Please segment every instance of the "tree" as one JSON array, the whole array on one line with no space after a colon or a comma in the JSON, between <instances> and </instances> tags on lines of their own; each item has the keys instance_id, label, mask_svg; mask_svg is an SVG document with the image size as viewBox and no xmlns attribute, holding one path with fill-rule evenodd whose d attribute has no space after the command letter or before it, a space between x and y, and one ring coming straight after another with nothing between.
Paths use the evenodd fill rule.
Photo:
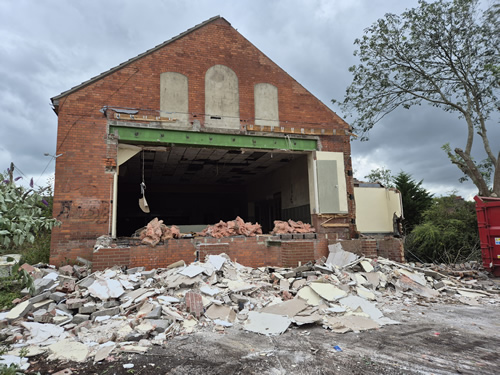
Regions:
<instances>
[{"instance_id":1,"label":"tree","mask_svg":"<svg viewBox=\"0 0 500 375\"><path fill-rule=\"evenodd\" d=\"M404 12L401 16L388 14L365 30L365 36L354 41L359 49L353 54L358 55L361 63L350 68L354 78L340 106L345 113L358 113L352 125L354 130L360 133L362 140L366 140L368 131L383 118L397 108L408 108L425 103L458 114L459 119L464 121L467 127L464 149L444 146L449 158L477 186L480 196L500 196L500 149L497 156L491 147L487 132L492 120L492 115L500 112L498 93L500 85L500 5L498 1L485 10L480 9L478 0L441 0L431 3L420 0L418 7ZM485 162L476 162L471 154L473 143L479 137L487 157ZM493 177L492 187L488 186L488 174ZM494 146L498 147L499 143L495 141Z\"/></svg>"},{"instance_id":2,"label":"tree","mask_svg":"<svg viewBox=\"0 0 500 375\"><path fill-rule=\"evenodd\" d=\"M0 174L0 249L7 249L20 246L26 243L34 243L36 237L40 232L49 231L55 226L61 223L55 219L51 218L48 214L46 207L51 204L42 196L43 192L34 190L32 182L30 183L31 188L27 189L21 186L16 186L15 181L21 177L14 178L14 165L12 162L10 167L4 175Z\"/></svg>"},{"instance_id":3,"label":"tree","mask_svg":"<svg viewBox=\"0 0 500 375\"><path fill-rule=\"evenodd\" d=\"M410 233L417 224L421 223L424 211L428 209L432 204L432 194L422 187L423 179L418 182L411 178L411 175L401 171L398 175L393 178L394 183L396 187L400 192L402 197L404 218L403 225L405 233Z\"/></svg>"},{"instance_id":4,"label":"tree","mask_svg":"<svg viewBox=\"0 0 500 375\"><path fill-rule=\"evenodd\" d=\"M382 184L386 187L394 187L393 178L391 174L391 170L387 169L384 167L381 168L377 168L373 170L371 170L369 174L364 177L364 178L368 179L369 182L378 182Z\"/></svg>"},{"instance_id":5,"label":"tree","mask_svg":"<svg viewBox=\"0 0 500 375\"><path fill-rule=\"evenodd\" d=\"M454 263L471 260L478 260L481 256L475 207L474 202L468 202L459 197L453 196L434 198L432 204L424 213L422 223L416 226L405 241L405 248L408 253L407 260L412 258L426 262L435 262Z\"/></svg>"}]
</instances>

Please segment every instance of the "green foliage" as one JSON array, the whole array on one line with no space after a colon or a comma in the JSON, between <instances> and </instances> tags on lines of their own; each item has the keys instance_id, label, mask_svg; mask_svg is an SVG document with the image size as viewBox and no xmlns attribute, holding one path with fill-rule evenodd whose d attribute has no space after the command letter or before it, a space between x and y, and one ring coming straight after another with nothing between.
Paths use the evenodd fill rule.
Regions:
<instances>
[{"instance_id":1,"label":"green foliage","mask_svg":"<svg viewBox=\"0 0 500 375\"><path fill-rule=\"evenodd\" d=\"M470 260L478 260L481 256L480 252L475 203L464 201L461 197L453 196L434 198L431 207L424 212L422 224L416 226L407 238L405 244L408 259L414 259L426 262L447 263L455 263Z\"/></svg>"},{"instance_id":2,"label":"green foliage","mask_svg":"<svg viewBox=\"0 0 500 375\"><path fill-rule=\"evenodd\" d=\"M12 302L15 298L20 298L21 294L20 293L22 289L27 288L32 296L34 293L34 282L32 278L24 269L20 269L20 265L17 263L12 266L10 273L10 276L0 279L0 310L13 307Z\"/></svg>"},{"instance_id":3,"label":"green foliage","mask_svg":"<svg viewBox=\"0 0 500 375\"><path fill-rule=\"evenodd\" d=\"M368 179L369 182L374 182L374 183L378 182L382 184L386 187L394 187L393 176L392 178L391 170L387 169L384 167L380 168L377 168L371 171L368 175L364 176L364 178Z\"/></svg>"},{"instance_id":4,"label":"green foliage","mask_svg":"<svg viewBox=\"0 0 500 375\"><path fill-rule=\"evenodd\" d=\"M51 195L50 188L46 188L36 191L32 188L27 189L21 186L16 186L13 177L13 163L5 175L0 174L0 250L7 250L29 244L33 244L37 238L42 237L51 231L53 227L60 224L56 219L51 218L50 207Z\"/></svg>"},{"instance_id":5,"label":"green foliage","mask_svg":"<svg viewBox=\"0 0 500 375\"><path fill-rule=\"evenodd\" d=\"M387 14L366 29L362 38L354 40L359 49L355 53L361 62L349 69L353 76L353 81L346 91L344 101L340 103L342 111L348 116L354 114L353 129L361 135L361 140L367 140L367 134L374 125L397 108L408 108L426 103L448 112L456 113L467 124L464 150L456 148L448 153L453 162L475 183L479 190L485 194L489 192L482 176L476 169L482 167L470 159L474 138L479 136L490 163L483 163L483 167L492 166L494 170L499 168L495 152L491 148L487 133L487 128L500 107L498 92L500 85L500 16L500 5L496 3L484 11L478 4L478 0L461 0L428 2L420 0L418 7L405 11L401 15ZM493 190L500 196L500 173L493 186ZM457 121L459 129L464 126Z\"/></svg>"},{"instance_id":6,"label":"green foliage","mask_svg":"<svg viewBox=\"0 0 500 375\"><path fill-rule=\"evenodd\" d=\"M414 179L412 179L410 174L401 171L393 180L396 188L401 192L404 216L403 227L405 233L409 233L417 224L421 223L424 211L429 208L432 203L432 195L426 189L421 186L423 181L416 182Z\"/></svg>"}]
</instances>

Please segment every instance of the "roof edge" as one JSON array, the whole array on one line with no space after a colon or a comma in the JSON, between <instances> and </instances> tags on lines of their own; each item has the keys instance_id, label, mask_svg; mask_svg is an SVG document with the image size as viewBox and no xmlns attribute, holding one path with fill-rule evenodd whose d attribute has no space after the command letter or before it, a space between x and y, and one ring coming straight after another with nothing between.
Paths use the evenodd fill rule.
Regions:
<instances>
[{"instance_id":1,"label":"roof edge","mask_svg":"<svg viewBox=\"0 0 500 375\"><path fill-rule=\"evenodd\" d=\"M89 85L109 75L146 56L181 38L190 33L218 19L222 19L229 24L229 22L219 15L217 15L199 24L156 46L114 67L84 82L65 91L60 94L55 96L50 99L53 105L57 107L60 99Z\"/></svg>"}]
</instances>

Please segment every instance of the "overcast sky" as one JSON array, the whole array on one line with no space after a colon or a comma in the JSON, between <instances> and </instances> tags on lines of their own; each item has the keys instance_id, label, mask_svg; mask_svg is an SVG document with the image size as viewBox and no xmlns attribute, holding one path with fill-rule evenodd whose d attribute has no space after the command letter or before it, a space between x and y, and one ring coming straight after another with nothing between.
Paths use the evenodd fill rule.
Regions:
<instances>
[{"instance_id":1,"label":"overcast sky","mask_svg":"<svg viewBox=\"0 0 500 375\"><path fill-rule=\"evenodd\" d=\"M0 111L0 168L3 172L12 161L25 176L25 181L32 177L42 187L54 170L54 161L43 153L55 154L56 145L57 117L50 107L50 98L143 52L216 15L221 15L246 38L311 92L331 108L331 98L341 99L352 78L347 68L357 62L353 55L355 38L362 36L364 29L387 13L399 14L407 8L417 6L417 0L242 0L238 1L198 0L150 0L146 1L90 0L54 1L1 0L0 5ZM424 179L424 187L439 196L455 191L467 198L477 191L472 183L459 184L460 171L449 162L440 147L449 141L452 147L465 147L465 124L455 116L424 106L415 109L398 111L387 117L372 130L370 142L352 142L353 167L357 178L362 179L374 168L386 167L396 174L401 170L409 173L417 180ZM495 152L499 152L500 134L498 123L489 132Z\"/></svg>"}]
</instances>

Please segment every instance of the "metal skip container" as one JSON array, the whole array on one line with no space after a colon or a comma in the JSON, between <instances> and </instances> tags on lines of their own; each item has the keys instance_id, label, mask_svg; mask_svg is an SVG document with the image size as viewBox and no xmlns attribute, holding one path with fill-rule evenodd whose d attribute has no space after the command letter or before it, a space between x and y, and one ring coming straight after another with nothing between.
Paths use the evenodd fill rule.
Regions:
<instances>
[{"instance_id":1,"label":"metal skip container","mask_svg":"<svg viewBox=\"0 0 500 375\"><path fill-rule=\"evenodd\" d=\"M476 209L481 247L482 259L484 268L492 273L496 276L500 276L500 198L474 196L474 200L476 201Z\"/></svg>"}]
</instances>

